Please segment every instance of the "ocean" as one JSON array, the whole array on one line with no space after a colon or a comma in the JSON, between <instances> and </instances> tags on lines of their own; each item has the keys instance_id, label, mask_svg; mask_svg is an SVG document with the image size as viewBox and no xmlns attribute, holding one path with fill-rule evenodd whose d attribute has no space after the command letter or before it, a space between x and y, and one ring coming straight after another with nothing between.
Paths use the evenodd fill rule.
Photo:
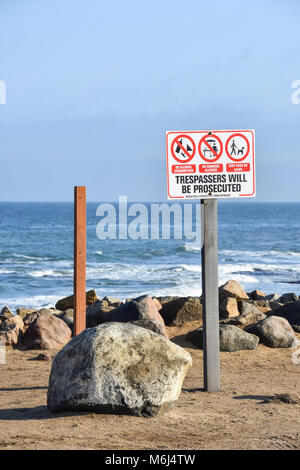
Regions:
<instances>
[{"instance_id":1,"label":"ocean","mask_svg":"<svg viewBox=\"0 0 300 470\"><path fill-rule=\"evenodd\" d=\"M54 306L57 300L72 293L73 287L73 203L28 203L0 202L0 308L7 304L10 308ZM266 293L300 292L300 203L219 202L218 213L219 285L230 279L238 280L247 291L258 289ZM96 228L100 218L95 214L99 203L87 203L87 289L95 288L99 297L112 296L123 299L144 294L160 296L167 295L201 295L201 245L185 239L155 240L101 240L97 238Z\"/></svg>"}]
</instances>

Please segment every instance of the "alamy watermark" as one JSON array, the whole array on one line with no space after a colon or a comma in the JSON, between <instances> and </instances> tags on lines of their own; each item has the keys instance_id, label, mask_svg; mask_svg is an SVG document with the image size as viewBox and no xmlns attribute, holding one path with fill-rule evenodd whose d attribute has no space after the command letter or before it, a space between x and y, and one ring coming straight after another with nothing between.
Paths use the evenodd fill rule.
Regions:
<instances>
[{"instance_id":1,"label":"alamy watermark","mask_svg":"<svg viewBox=\"0 0 300 470\"><path fill-rule=\"evenodd\" d=\"M127 196L119 196L119 200L117 204L105 203L99 205L96 211L96 215L101 218L97 225L96 230L97 237L101 240L110 239L131 239L135 240L142 239L146 240L149 239L155 240L162 239L183 239L188 240L192 243L199 244L201 239L200 224L201 213L200 204L184 203L173 203L169 204L165 203L136 203L128 204Z\"/></svg>"},{"instance_id":2,"label":"alamy watermark","mask_svg":"<svg viewBox=\"0 0 300 470\"><path fill-rule=\"evenodd\" d=\"M0 341L0 365L6 364L6 349L5 344L1 339Z\"/></svg>"},{"instance_id":3,"label":"alamy watermark","mask_svg":"<svg viewBox=\"0 0 300 470\"><path fill-rule=\"evenodd\" d=\"M293 352L292 357L292 363L298 365L300 364L300 346L298 346L296 350Z\"/></svg>"},{"instance_id":4,"label":"alamy watermark","mask_svg":"<svg viewBox=\"0 0 300 470\"><path fill-rule=\"evenodd\" d=\"M6 104L6 86L4 81L2 80L0 80L0 104Z\"/></svg>"}]
</instances>

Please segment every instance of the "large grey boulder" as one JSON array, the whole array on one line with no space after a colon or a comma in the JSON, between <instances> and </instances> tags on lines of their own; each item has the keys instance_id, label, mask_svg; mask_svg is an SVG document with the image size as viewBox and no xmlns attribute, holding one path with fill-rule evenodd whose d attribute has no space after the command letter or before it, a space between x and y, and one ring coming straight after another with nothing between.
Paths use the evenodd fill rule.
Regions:
<instances>
[{"instance_id":1,"label":"large grey boulder","mask_svg":"<svg viewBox=\"0 0 300 470\"><path fill-rule=\"evenodd\" d=\"M132 324L124 323L106 323L84 331L69 342L54 358L49 383L47 403L48 409L53 412L77 410L101 413L113 413L130 414L147 417L154 416L173 405L180 395L181 387L186 373L192 363L191 356L185 350L156 333Z\"/></svg>"},{"instance_id":2,"label":"large grey boulder","mask_svg":"<svg viewBox=\"0 0 300 470\"><path fill-rule=\"evenodd\" d=\"M194 297L191 296L187 297L158 297L157 299L160 303L162 307L160 311L160 314L164 320L165 324L169 326L180 326L188 322L202 319L202 305L199 297Z\"/></svg>"},{"instance_id":3,"label":"large grey boulder","mask_svg":"<svg viewBox=\"0 0 300 470\"><path fill-rule=\"evenodd\" d=\"M261 342L270 347L275 348L287 348L292 347L295 339L295 334L292 328L287 320L283 318L275 316L270 316L262 321L254 325L250 325L249 327L246 327L246 331L259 337Z\"/></svg>"},{"instance_id":4,"label":"large grey boulder","mask_svg":"<svg viewBox=\"0 0 300 470\"><path fill-rule=\"evenodd\" d=\"M220 351L224 351L231 352L239 350L247 350L256 349L259 342L259 338L253 334L250 334L233 325L220 324ZM199 328L188 333L186 339L199 348L203 350L203 329Z\"/></svg>"}]
</instances>

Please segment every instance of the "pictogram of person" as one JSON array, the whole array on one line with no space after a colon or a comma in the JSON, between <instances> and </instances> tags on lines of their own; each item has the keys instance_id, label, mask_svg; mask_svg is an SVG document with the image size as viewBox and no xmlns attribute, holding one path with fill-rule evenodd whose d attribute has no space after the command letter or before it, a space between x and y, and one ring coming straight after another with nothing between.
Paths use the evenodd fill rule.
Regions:
<instances>
[{"instance_id":1,"label":"pictogram of person","mask_svg":"<svg viewBox=\"0 0 300 470\"><path fill-rule=\"evenodd\" d=\"M238 148L235 143L235 140L233 140L231 146L231 155L236 155L236 150L238 150Z\"/></svg>"}]
</instances>

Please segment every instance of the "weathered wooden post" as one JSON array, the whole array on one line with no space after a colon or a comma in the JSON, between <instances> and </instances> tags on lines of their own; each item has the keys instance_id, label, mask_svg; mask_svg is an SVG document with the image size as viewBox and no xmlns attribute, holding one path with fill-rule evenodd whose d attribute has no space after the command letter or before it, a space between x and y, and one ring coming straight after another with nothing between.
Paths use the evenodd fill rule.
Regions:
<instances>
[{"instance_id":1,"label":"weathered wooden post","mask_svg":"<svg viewBox=\"0 0 300 470\"><path fill-rule=\"evenodd\" d=\"M74 189L74 334L75 336L82 332L86 327L86 186L75 186Z\"/></svg>"},{"instance_id":2,"label":"weathered wooden post","mask_svg":"<svg viewBox=\"0 0 300 470\"><path fill-rule=\"evenodd\" d=\"M220 384L219 331L219 311L218 288L218 253L217 230L217 199L206 199L201 201L202 250L201 248L202 260L202 277L203 309L203 347L204 369L204 388L209 392L219 392Z\"/></svg>"}]
</instances>

